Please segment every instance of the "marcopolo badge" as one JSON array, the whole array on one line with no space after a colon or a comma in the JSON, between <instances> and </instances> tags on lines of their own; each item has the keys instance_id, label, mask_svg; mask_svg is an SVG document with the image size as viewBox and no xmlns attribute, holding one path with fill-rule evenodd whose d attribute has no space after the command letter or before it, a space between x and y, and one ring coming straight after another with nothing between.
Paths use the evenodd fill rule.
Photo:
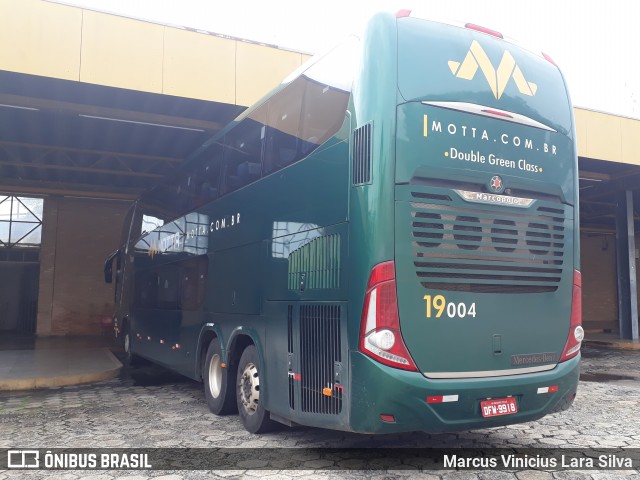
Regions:
<instances>
[{"instance_id":1,"label":"marcopolo badge","mask_svg":"<svg viewBox=\"0 0 640 480\"><path fill-rule=\"evenodd\" d=\"M488 184L489 190L493 193L502 193L504 190L504 183L501 177L497 175L494 175L490 180Z\"/></svg>"}]
</instances>

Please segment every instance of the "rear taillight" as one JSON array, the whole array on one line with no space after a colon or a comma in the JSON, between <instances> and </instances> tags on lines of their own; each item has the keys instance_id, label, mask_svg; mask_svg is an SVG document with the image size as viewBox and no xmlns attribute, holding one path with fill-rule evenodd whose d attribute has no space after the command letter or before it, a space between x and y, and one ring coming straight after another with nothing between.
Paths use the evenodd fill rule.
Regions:
<instances>
[{"instance_id":1,"label":"rear taillight","mask_svg":"<svg viewBox=\"0 0 640 480\"><path fill-rule=\"evenodd\" d=\"M577 271L574 271L574 278L570 327L569 334L560 361L565 361L577 355L580 350L582 341L584 338L584 331L581 325L582 315L581 288L581 273Z\"/></svg>"},{"instance_id":2,"label":"rear taillight","mask_svg":"<svg viewBox=\"0 0 640 480\"><path fill-rule=\"evenodd\" d=\"M413 371L417 369L404 343L400 330L397 301L394 262L390 261L379 264L372 269L367 287L362 314L360 337L360 351L379 362L392 367Z\"/></svg>"}]
</instances>

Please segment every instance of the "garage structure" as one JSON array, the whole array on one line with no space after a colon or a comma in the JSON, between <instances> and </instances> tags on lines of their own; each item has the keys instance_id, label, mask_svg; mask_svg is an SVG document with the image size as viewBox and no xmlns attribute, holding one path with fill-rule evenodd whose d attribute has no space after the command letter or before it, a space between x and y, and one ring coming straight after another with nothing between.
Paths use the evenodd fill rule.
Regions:
<instances>
[{"instance_id":1,"label":"garage structure","mask_svg":"<svg viewBox=\"0 0 640 480\"><path fill-rule=\"evenodd\" d=\"M113 287L104 283L101 272L105 257L118 246L123 215L139 194L176 169L196 148L305 61L309 55L245 41L125 18L42 0L0 0L0 134L0 332L21 332L42 335L80 335L101 333L113 309Z\"/></svg>"},{"instance_id":2,"label":"garage structure","mask_svg":"<svg viewBox=\"0 0 640 480\"><path fill-rule=\"evenodd\" d=\"M203 32L155 24L41 0L0 0L0 42L5 46L0 52L0 332L20 332L44 336L98 334L107 326L113 310L113 287L102 282L103 259L119 245L121 225L126 211L140 193L174 170L203 142L309 58L306 54ZM588 332L613 332L623 338L638 338L637 252L636 229L640 207L640 121L581 109L576 109L581 195L583 299L584 325Z\"/></svg>"},{"instance_id":3,"label":"garage structure","mask_svg":"<svg viewBox=\"0 0 640 480\"><path fill-rule=\"evenodd\" d=\"M637 229L640 223L640 120L621 117L577 108L575 112L579 160L581 231L581 254L583 289L583 324L588 332L617 332L620 338L638 340L638 299L637 276L640 255Z\"/></svg>"}]
</instances>

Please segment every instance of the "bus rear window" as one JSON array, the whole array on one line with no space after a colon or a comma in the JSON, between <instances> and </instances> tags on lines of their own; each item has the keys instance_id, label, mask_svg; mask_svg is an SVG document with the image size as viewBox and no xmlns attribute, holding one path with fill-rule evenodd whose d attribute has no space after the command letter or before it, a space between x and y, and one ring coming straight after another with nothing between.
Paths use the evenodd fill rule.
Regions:
<instances>
[{"instance_id":1,"label":"bus rear window","mask_svg":"<svg viewBox=\"0 0 640 480\"><path fill-rule=\"evenodd\" d=\"M401 95L407 101L463 101L521 114L540 122L564 134L569 134L571 130L571 111L570 104L561 74L557 67L542 57L501 39L472 30L438 23L416 18L403 18L398 20L398 84Z\"/></svg>"}]
</instances>

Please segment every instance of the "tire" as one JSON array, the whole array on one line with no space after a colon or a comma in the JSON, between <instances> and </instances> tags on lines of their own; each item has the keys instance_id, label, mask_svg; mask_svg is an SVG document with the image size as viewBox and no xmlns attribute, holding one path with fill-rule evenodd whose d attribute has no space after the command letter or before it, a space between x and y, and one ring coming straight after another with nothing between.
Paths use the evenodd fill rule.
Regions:
<instances>
[{"instance_id":1,"label":"tire","mask_svg":"<svg viewBox=\"0 0 640 480\"><path fill-rule=\"evenodd\" d=\"M209 345L202 369L205 397L210 411L217 415L224 415L237 412L237 407L233 385L236 375L235 369L228 365L225 369L221 366L224 365L221 349L217 339L213 339Z\"/></svg>"},{"instance_id":2,"label":"tire","mask_svg":"<svg viewBox=\"0 0 640 480\"><path fill-rule=\"evenodd\" d=\"M279 424L270 419L269 412L264 408L264 404L260 398L260 386L259 361L256 349L254 345L248 345L242 353L238 367L236 378L236 398L238 411L241 422L247 431L257 434L267 432L275 429Z\"/></svg>"},{"instance_id":3,"label":"tire","mask_svg":"<svg viewBox=\"0 0 640 480\"><path fill-rule=\"evenodd\" d=\"M133 367L140 364L140 357L132 353L131 346L131 336L129 326L125 325L123 332L122 338L124 354L124 363L125 367Z\"/></svg>"}]
</instances>

